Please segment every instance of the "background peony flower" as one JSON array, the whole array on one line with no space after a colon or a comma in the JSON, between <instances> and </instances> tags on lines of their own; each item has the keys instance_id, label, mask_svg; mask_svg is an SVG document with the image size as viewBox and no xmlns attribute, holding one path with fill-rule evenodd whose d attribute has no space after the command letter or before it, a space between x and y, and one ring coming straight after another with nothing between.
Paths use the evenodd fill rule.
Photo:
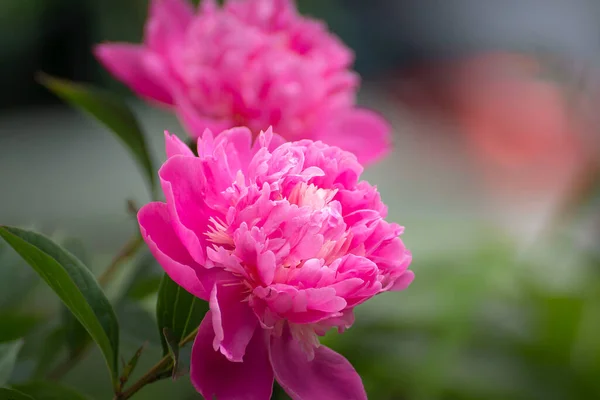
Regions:
<instances>
[{"instance_id":1,"label":"background peony flower","mask_svg":"<svg viewBox=\"0 0 600 400\"><path fill-rule=\"evenodd\" d=\"M323 141L355 153L363 164L372 162L384 156L390 149L390 127L384 119L372 111L355 106L359 77L350 69L354 55L339 39L330 33L322 22L304 17L297 12L293 0L227 0L221 9L214 0L204 0L196 13L186 0L152 0L143 44L102 44L95 49L96 56L113 75L125 83L140 96L174 108L191 136L198 137L208 128L216 132L236 126L248 126L254 134L271 126L288 140L310 139Z\"/></svg>"},{"instance_id":2,"label":"background peony flower","mask_svg":"<svg viewBox=\"0 0 600 400\"><path fill-rule=\"evenodd\" d=\"M151 251L172 279L192 294L210 302L210 309L201 325L192 350L191 379L198 391L207 399L270 399L274 377L294 400L347 400L367 398L360 377L344 357L319 344L318 337L333 327L341 331L353 325L353 308L381 292L406 289L415 275L407 269L412 258L399 237L404 228L384 221L387 210L375 188L359 179L362 169L355 156L338 148L307 140L288 142L269 131L259 134L252 146L252 132L246 128L234 128L215 136L208 130L198 141L198 158L175 136L166 135L167 160L159 172L166 201L147 204L140 211L138 217L142 234Z\"/></svg>"}]
</instances>

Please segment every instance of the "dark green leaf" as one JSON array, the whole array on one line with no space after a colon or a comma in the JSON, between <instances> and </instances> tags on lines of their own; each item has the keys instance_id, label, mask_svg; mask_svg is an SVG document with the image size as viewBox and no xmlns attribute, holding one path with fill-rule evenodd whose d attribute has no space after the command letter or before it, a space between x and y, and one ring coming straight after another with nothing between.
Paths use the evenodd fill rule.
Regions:
<instances>
[{"instance_id":1,"label":"dark green leaf","mask_svg":"<svg viewBox=\"0 0 600 400\"><path fill-rule=\"evenodd\" d=\"M13 388L23 393L32 397L37 400L87 400L87 397L79 393L71 388L54 382L46 381L34 381L12 386Z\"/></svg>"},{"instance_id":2,"label":"dark green leaf","mask_svg":"<svg viewBox=\"0 0 600 400\"><path fill-rule=\"evenodd\" d=\"M0 388L0 400L35 400L34 398L30 396L16 390L8 388Z\"/></svg>"},{"instance_id":3,"label":"dark green leaf","mask_svg":"<svg viewBox=\"0 0 600 400\"><path fill-rule=\"evenodd\" d=\"M61 318L64 328L64 332L67 346L69 350L69 356L73 358L76 357L79 352L83 351L91 339L86 329L74 316L69 310L69 309L63 306L61 312ZM74 238L68 238L63 243L63 247L81 261L84 266L89 268L89 256L82 242Z\"/></svg>"},{"instance_id":4,"label":"dark green leaf","mask_svg":"<svg viewBox=\"0 0 600 400\"><path fill-rule=\"evenodd\" d=\"M66 343L69 351L70 357L75 357L77 354L85 349L91 338L86 329L73 315L69 310L65 308L62 311L61 315L63 322Z\"/></svg>"},{"instance_id":5,"label":"dark green leaf","mask_svg":"<svg viewBox=\"0 0 600 400\"><path fill-rule=\"evenodd\" d=\"M179 340L177 340L173 333L170 329L165 327L163 330L163 335L169 350L169 353L173 361L172 377L173 381L185 375L189 370L181 363L180 356L180 351Z\"/></svg>"},{"instance_id":6,"label":"dark green leaf","mask_svg":"<svg viewBox=\"0 0 600 400\"><path fill-rule=\"evenodd\" d=\"M13 311L7 311L1 312L0 310L0 342L12 341L18 339L27 335L42 319L40 316L35 315L18 313Z\"/></svg>"},{"instance_id":7,"label":"dark green leaf","mask_svg":"<svg viewBox=\"0 0 600 400\"><path fill-rule=\"evenodd\" d=\"M90 259L89 255L85 247L84 243L80 240L76 238L69 237L62 241L62 246L68 251L76 257L87 267L89 267Z\"/></svg>"},{"instance_id":8,"label":"dark green leaf","mask_svg":"<svg viewBox=\"0 0 600 400\"><path fill-rule=\"evenodd\" d=\"M121 387L127 382L131 374L135 370L138 361L146 345L147 344L143 344L136 352L127 364L124 365L123 372L120 379Z\"/></svg>"},{"instance_id":9,"label":"dark green leaf","mask_svg":"<svg viewBox=\"0 0 600 400\"><path fill-rule=\"evenodd\" d=\"M163 335L165 340L171 357L176 364L178 360L179 356L179 341L172 332L170 328L165 327L163 330Z\"/></svg>"},{"instance_id":10,"label":"dark green leaf","mask_svg":"<svg viewBox=\"0 0 600 400\"><path fill-rule=\"evenodd\" d=\"M172 332L174 340L178 342L197 328L208 310L208 303L192 295L179 286L174 282L165 274L160 285L157 304L157 320L159 329L161 333L161 340L163 347L163 353L166 354L170 351L162 333L164 328L168 328Z\"/></svg>"},{"instance_id":11,"label":"dark green leaf","mask_svg":"<svg viewBox=\"0 0 600 400\"><path fill-rule=\"evenodd\" d=\"M10 378L19 352L23 344L23 340L17 340L12 342L0 343L0 387L6 384Z\"/></svg>"},{"instance_id":12,"label":"dark green leaf","mask_svg":"<svg viewBox=\"0 0 600 400\"><path fill-rule=\"evenodd\" d=\"M79 353L85 349L87 345L92 339L85 328L64 305L61 311L61 317L62 323L65 329L65 337L67 346L69 350L69 356L72 358L76 357ZM84 244L79 240L75 238L68 238L62 242L63 247L81 261L84 266L89 267L89 255L86 250Z\"/></svg>"},{"instance_id":13,"label":"dark green leaf","mask_svg":"<svg viewBox=\"0 0 600 400\"><path fill-rule=\"evenodd\" d=\"M38 78L43 85L65 101L90 114L105 125L118 136L127 147L144 172L153 191L155 187L154 170L144 137L137 119L124 102L118 97L113 95L109 92L94 87L56 78L45 74L40 74Z\"/></svg>"},{"instance_id":14,"label":"dark green leaf","mask_svg":"<svg viewBox=\"0 0 600 400\"><path fill-rule=\"evenodd\" d=\"M172 379L175 380L189 373L190 369L190 363L192 348L192 346L183 346L185 347L180 347L179 354L178 362L175 369L173 371L172 375Z\"/></svg>"},{"instance_id":15,"label":"dark green leaf","mask_svg":"<svg viewBox=\"0 0 600 400\"><path fill-rule=\"evenodd\" d=\"M0 235L23 257L54 291L82 324L100 348L110 369L114 385L118 376L118 355L119 333L118 323L113 309L94 277L87 268L71 254L42 235L12 227L0 227Z\"/></svg>"}]
</instances>

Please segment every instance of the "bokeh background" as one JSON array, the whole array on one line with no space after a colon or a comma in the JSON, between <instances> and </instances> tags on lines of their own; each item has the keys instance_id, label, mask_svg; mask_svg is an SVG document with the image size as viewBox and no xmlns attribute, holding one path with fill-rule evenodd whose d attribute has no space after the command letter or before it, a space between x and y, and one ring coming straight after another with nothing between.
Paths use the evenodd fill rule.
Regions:
<instances>
[{"instance_id":1,"label":"bokeh background","mask_svg":"<svg viewBox=\"0 0 600 400\"><path fill-rule=\"evenodd\" d=\"M394 152L386 160L368 169L364 177L377 185L390 208L389 219L406 226L405 241L413 253L416 279L407 291L383 295L359 307L355 324L344 336L330 335L322 341L349 357L362 376L371 400L600 399L600 227L598 171L600 90L600 0L445 0L297 0L301 11L325 20L356 52L356 69L365 77L358 101L385 114L394 124ZM185 136L175 117L137 101L123 86L110 78L91 55L92 45L107 40L140 41L148 0L1 0L0 7L0 223L28 227L45 232L80 256L98 274L137 227L126 207L127 199L141 205L149 199L140 174L124 148L102 126L62 104L33 79L38 71L73 80L93 83L128 97L145 130L156 160L163 160L163 129ZM16 255L0 243L0 343L22 334L13 321L28 321L26 341L11 382L45 376L57 367L51 361L53 350L65 352L52 341L52 332L62 319L58 300ZM154 320L155 291L162 271L144 251L122 268L116 284L108 288L123 327L123 354L130 356L141 343L148 342L137 373L156 362L160 354L160 341ZM108 379L99 353L94 350L74 369L65 374L62 381L94 399L110 399ZM160 382L140 392L136 399L199 399L187 379Z\"/></svg>"}]
</instances>

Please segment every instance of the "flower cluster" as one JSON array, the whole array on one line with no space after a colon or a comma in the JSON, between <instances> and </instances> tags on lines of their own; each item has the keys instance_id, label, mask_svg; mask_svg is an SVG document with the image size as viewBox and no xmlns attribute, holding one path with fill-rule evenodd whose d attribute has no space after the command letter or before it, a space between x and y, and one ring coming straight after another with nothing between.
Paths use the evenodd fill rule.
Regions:
<instances>
[{"instance_id":1,"label":"flower cluster","mask_svg":"<svg viewBox=\"0 0 600 400\"><path fill-rule=\"evenodd\" d=\"M270 399L274 378L294 400L330 400L367 399L360 377L344 357L319 344L318 336L333 328L344 330L353 324L353 308L381 292L406 289L414 277L408 268L412 257L399 237L404 228L385 221L387 210L374 186L358 179L363 169L353 154L317 141L286 142L269 129L255 138L248 128L233 128L215 136L208 130L197 140L198 157L176 137L166 134L167 159L159 174L166 201L147 204L140 211L138 217L143 236L153 254L173 280L192 294L210 302L210 309L200 327L192 350L191 379L198 391L207 399Z\"/></svg>"},{"instance_id":2,"label":"flower cluster","mask_svg":"<svg viewBox=\"0 0 600 400\"><path fill-rule=\"evenodd\" d=\"M301 16L296 10L293 0L226 0L222 8L213 0L203 0L197 12L186 0L152 0L145 33L145 42L141 45L110 43L96 47L96 55L108 70L142 97L173 108L192 137L199 137L207 128L215 132L238 126L248 126L254 135L270 126L288 140L312 139L319 140L354 153L363 165L378 160L388 152L390 145L390 128L387 122L374 112L356 106L356 95L360 78L350 69L354 55L339 39L330 33L322 22Z\"/></svg>"}]
</instances>

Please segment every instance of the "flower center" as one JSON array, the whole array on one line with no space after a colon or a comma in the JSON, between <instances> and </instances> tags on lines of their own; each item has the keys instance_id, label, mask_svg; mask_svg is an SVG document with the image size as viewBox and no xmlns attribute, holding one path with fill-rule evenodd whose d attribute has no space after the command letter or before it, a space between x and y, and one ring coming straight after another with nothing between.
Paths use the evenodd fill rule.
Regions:
<instances>
[{"instance_id":1,"label":"flower center","mask_svg":"<svg viewBox=\"0 0 600 400\"><path fill-rule=\"evenodd\" d=\"M234 246L234 242L231 236L227 231L228 228L222 220L218 218L210 217L209 221L213 224L208 226L208 229L210 229L210 232L205 232L205 234L209 239L209 240L215 244L223 245Z\"/></svg>"},{"instance_id":2,"label":"flower center","mask_svg":"<svg viewBox=\"0 0 600 400\"><path fill-rule=\"evenodd\" d=\"M332 200L337 192L337 189L327 189L319 188L312 184L308 184L302 181L293 188L287 199L291 204L295 204L301 207L307 206L312 208L314 210L319 210L326 207Z\"/></svg>"}]
</instances>

